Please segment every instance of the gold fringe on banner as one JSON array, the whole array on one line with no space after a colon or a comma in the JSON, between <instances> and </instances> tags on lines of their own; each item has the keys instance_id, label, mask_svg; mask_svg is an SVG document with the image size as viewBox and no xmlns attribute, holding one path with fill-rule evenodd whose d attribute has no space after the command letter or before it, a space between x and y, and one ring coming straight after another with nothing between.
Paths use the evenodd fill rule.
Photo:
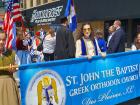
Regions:
<instances>
[{"instance_id":1,"label":"gold fringe on banner","mask_svg":"<svg viewBox=\"0 0 140 105\"><path fill-rule=\"evenodd\" d=\"M15 69L19 67L18 65L14 65L10 66L11 65L7 66L0 67L0 70L9 69Z\"/></svg>"}]
</instances>

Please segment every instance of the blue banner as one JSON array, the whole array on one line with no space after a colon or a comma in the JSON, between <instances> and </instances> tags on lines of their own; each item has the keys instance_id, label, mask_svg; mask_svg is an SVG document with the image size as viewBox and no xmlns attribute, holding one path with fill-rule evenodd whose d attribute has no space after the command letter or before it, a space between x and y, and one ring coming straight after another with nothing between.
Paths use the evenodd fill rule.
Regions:
<instances>
[{"instance_id":1,"label":"blue banner","mask_svg":"<svg viewBox=\"0 0 140 105\"><path fill-rule=\"evenodd\" d=\"M20 77L21 97L22 105L111 105L123 102L140 96L140 91L139 87L140 81L140 51L134 51L132 52L127 52L116 54L109 55L105 58L99 57L100 56L93 57L90 61L86 58L79 58L49 62L45 63L41 63L28 65L24 65L20 67Z\"/></svg>"}]
</instances>

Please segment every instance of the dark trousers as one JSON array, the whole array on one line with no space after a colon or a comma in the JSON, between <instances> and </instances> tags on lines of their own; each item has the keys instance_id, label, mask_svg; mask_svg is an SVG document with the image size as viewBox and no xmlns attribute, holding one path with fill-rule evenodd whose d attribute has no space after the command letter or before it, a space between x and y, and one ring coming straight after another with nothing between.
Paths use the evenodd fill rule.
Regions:
<instances>
[{"instance_id":1,"label":"dark trousers","mask_svg":"<svg viewBox=\"0 0 140 105\"><path fill-rule=\"evenodd\" d=\"M54 60L54 53L50 54L47 53L43 53L44 57L44 61L49 61Z\"/></svg>"}]
</instances>

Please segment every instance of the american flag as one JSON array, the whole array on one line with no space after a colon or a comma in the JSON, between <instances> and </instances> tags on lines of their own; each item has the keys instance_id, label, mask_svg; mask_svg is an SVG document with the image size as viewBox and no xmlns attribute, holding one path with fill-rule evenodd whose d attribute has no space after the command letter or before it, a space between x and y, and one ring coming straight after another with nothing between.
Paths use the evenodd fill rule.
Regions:
<instances>
[{"instance_id":1,"label":"american flag","mask_svg":"<svg viewBox=\"0 0 140 105\"><path fill-rule=\"evenodd\" d=\"M13 6L12 13L14 22L19 21L23 20L22 19L21 10L20 12L20 7L19 0L13 0Z\"/></svg>"},{"instance_id":2,"label":"american flag","mask_svg":"<svg viewBox=\"0 0 140 105\"><path fill-rule=\"evenodd\" d=\"M20 8L21 7L17 6L17 1L19 0L10 0L8 3L7 12L6 10L4 21L3 28L7 36L6 44L6 48L13 49L17 48L16 47L16 27L15 22L21 20L22 18L21 19L21 14L19 10L18 11L18 7L20 10Z\"/></svg>"}]
</instances>

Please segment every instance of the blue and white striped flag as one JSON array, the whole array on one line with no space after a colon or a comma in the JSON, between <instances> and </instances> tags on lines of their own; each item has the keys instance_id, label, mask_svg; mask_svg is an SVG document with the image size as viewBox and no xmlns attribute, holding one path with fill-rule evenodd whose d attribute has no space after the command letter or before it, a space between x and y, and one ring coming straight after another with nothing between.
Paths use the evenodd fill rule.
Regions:
<instances>
[{"instance_id":1,"label":"blue and white striped flag","mask_svg":"<svg viewBox=\"0 0 140 105\"><path fill-rule=\"evenodd\" d=\"M75 30L77 27L77 23L76 14L74 6L74 4L73 0L67 0L67 4L65 12L65 18L66 16L69 22L69 28L72 30L70 31L75 31Z\"/></svg>"}]
</instances>

